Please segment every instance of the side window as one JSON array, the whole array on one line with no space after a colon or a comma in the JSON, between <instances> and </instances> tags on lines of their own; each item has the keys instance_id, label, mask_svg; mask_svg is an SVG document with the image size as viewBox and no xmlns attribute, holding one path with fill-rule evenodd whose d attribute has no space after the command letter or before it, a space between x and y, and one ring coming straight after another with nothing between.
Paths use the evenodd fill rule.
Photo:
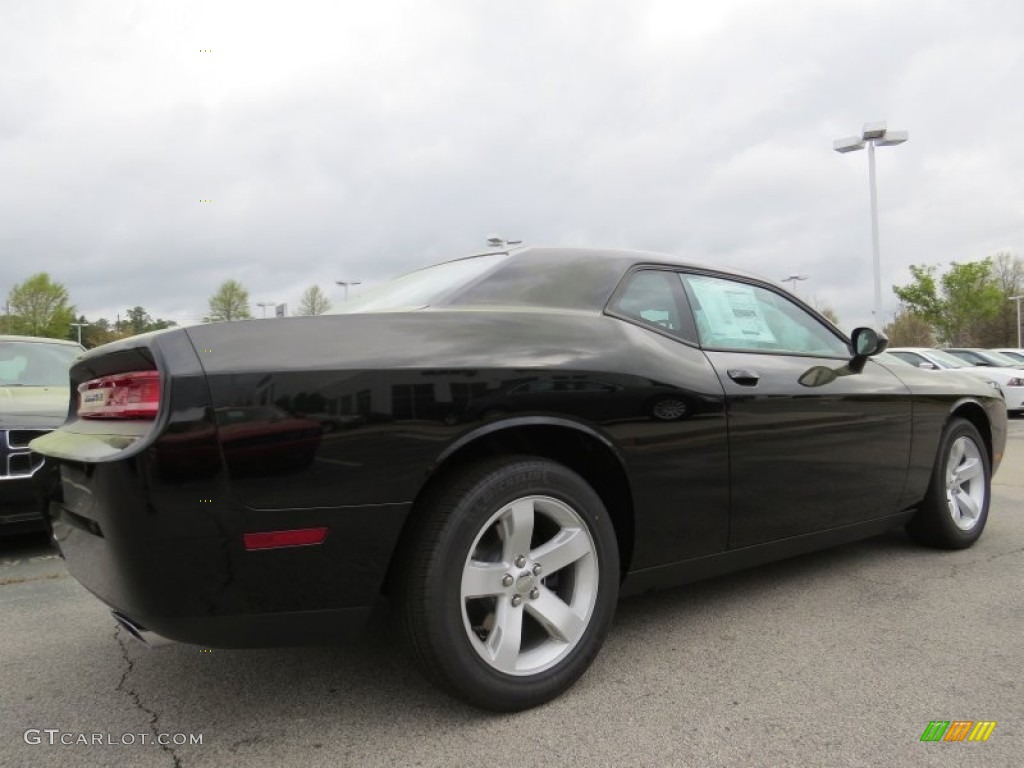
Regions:
<instances>
[{"instance_id":1,"label":"side window","mask_svg":"<svg viewBox=\"0 0 1024 768\"><path fill-rule=\"evenodd\" d=\"M834 357L848 357L849 351L846 343L819 320L785 297L758 286L720 278L697 275L681 275L694 314L701 345L708 348L764 351Z\"/></svg>"},{"instance_id":2,"label":"side window","mask_svg":"<svg viewBox=\"0 0 1024 768\"><path fill-rule=\"evenodd\" d=\"M678 274L670 271L653 269L643 269L632 274L623 288L618 291L609 308L613 312L642 324L662 330L689 341L696 343L696 335L688 314L680 309L680 304L686 300L681 291Z\"/></svg>"}]
</instances>

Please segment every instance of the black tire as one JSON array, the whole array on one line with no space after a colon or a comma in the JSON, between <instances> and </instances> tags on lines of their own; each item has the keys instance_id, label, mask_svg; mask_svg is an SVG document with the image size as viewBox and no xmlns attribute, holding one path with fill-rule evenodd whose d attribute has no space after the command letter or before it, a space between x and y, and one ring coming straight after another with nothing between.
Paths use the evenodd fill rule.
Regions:
<instances>
[{"instance_id":1,"label":"black tire","mask_svg":"<svg viewBox=\"0 0 1024 768\"><path fill-rule=\"evenodd\" d=\"M946 549L961 549L971 546L981 535L986 522L991 494L991 466L987 447L976 427L965 419L953 418L947 425L942 435L926 498L906 527L907 532L917 541L928 546Z\"/></svg>"},{"instance_id":2,"label":"black tire","mask_svg":"<svg viewBox=\"0 0 1024 768\"><path fill-rule=\"evenodd\" d=\"M430 494L405 551L397 586L397 612L402 631L422 674L444 690L480 708L508 712L536 706L557 697L583 674L595 658L611 625L618 596L619 560L615 531L600 498L578 474L550 460L524 456L507 456L486 460L458 472ZM518 635L519 643L502 643ZM530 541L522 553L524 536ZM487 596L471 596L478 590Z\"/></svg>"}]
</instances>

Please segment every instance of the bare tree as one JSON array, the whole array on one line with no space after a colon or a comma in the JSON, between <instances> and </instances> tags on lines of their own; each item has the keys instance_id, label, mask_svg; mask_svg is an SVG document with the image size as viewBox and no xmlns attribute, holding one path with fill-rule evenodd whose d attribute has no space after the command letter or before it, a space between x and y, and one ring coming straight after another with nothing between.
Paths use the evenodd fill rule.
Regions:
<instances>
[{"instance_id":1,"label":"bare tree","mask_svg":"<svg viewBox=\"0 0 1024 768\"><path fill-rule=\"evenodd\" d=\"M1015 303L1010 301L1011 297L1020 295L1024 287L1024 265L1019 258L1008 252L997 252L991 259L990 275L1002 294L1004 299L995 317L985 324L979 342L986 346L1016 346L1018 336L1017 323L1017 311Z\"/></svg>"},{"instance_id":2,"label":"bare tree","mask_svg":"<svg viewBox=\"0 0 1024 768\"><path fill-rule=\"evenodd\" d=\"M331 308L331 304L325 293L317 285L313 285L306 290L302 296L297 314L307 316L321 315Z\"/></svg>"},{"instance_id":3,"label":"bare tree","mask_svg":"<svg viewBox=\"0 0 1024 768\"><path fill-rule=\"evenodd\" d=\"M889 338L891 345L895 347L905 346L916 347L931 347L935 345L935 338L931 327L928 322L915 313L906 309L902 309L892 322L885 327L884 331Z\"/></svg>"},{"instance_id":4,"label":"bare tree","mask_svg":"<svg viewBox=\"0 0 1024 768\"><path fill-rule=\"evenodd\" d=\"M834 325L838 327L840 326L840 319L835 309L828 305L822 305L817 308L820 314L830 321Z\"/></svg>"}]
</instances>

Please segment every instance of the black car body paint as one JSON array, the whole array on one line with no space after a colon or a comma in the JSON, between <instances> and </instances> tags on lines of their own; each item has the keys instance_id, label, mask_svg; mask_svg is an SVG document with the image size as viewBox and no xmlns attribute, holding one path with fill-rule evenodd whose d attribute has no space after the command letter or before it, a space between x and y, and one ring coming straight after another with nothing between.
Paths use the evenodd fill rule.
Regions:
<instances>
[{"instance_id":1,"label":"black car body paint","mask_svg":"<svg viewBox=\"0 0 1024 768\"><path fill-rule=\"evenodd\" d=\"M1005 405L973 380L953 381L867 361L861 372L812 387L798 382L810 368L842 369L842 357L704 349L683 334L622 316L607 303L626 274L638 267L715 273L782 294L774 285L649 254L527 249L429 309L201 325L130 338L89 352L71 369L72 386L111 372L159 370L164 385L156 422L89 422L72 413L63 428L32 445L59 465L63 483L50 501L54 530L73 575L105 602L143 627L173 639L210 645L249 646L330 642L357 634L386 589L393 558L420 500L434 479L479 456L527 451L572 467L600 493L616 525L625 594L690 580L873 534L904 521L925 493L943 425L955 411L982 427L997 466L1005 441ZM243 533L328 527L322 545L255 551L243 548ZM751 369L760 377L755 387L731 379L727 371ZM558 306L560 280L568 298Z\"/></svg>"}]
</instances>

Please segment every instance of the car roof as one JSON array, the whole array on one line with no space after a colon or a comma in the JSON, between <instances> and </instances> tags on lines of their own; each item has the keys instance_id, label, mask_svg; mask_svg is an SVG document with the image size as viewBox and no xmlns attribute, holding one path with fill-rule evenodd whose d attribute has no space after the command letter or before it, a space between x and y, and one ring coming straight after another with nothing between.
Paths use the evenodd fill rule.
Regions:
<instances>
[{"instance_id":1,"label":"car roof","mask_svg":"<svg viewBox=\"0 0 1024 768\"><path fill-rule=\"evenodd\" d=\"M432 311L522 309L531 307L547 311L601 313L624 276L636 267L688 271L761 285L785 294L802 304L799 298L768 278L743 271L662 253L630 249L569 247L520 246L485 250L474 254L425 266L395 278L395 283L405 280L414 284L418 273L485 258L494 264L481 264L482 269L474 273L473 265L467 265L466 278L447 287L430 288L429 277L425 283L434 294L408 304L408 297L400 294L396 303L388 304L387 283L381 285L376 305L371 308L360 306L357 300L347 307L331 310L331 314L346 314L373 311L407 311L428 309Z\"/></svg>"},{"instance_id":2,"label":"car roof","mask_svg":"<svg viewBox=\"0 0 1024 768\"><path fill-rule=\"evenodd\" d=\"M530 246L510 249L485 251L476 255L441 263L447 265L482 257L499 256L505 257L475 282L469 282L434 305L438 309L455 308L536 307L540 308L600 313L626 273L636 267L690 270L721 277L772 285L767 279L738 270L680 258L676 256L640 250L599 248L573 248Z\"/></svg>"},{"instance_id":3,"label":"car roof","mask_svg":"<svg viewBox=\"0 0 1024 768\"><path fill-rule=\"evenodd\" d=\"M715 272L744 277L764 282L776 283L764 276L742 270L725 265L718 265L659 252L629 249L586 247L520 246L515 248L484 251L464 258L499 254L541 256L553 258L577 258L581 256L587 256L595 260L618 262L624 269L634 264L655 264ZM463 259L452 259L458 261Z\"/></svg>"},{"instance_id":4,"label":"car roof","mask_svg":"<svg viewBox=\"0 0 1024 768\"><path fill-rule=\"evenodd\" d=\"M69 346L81 348L79 344L73 341L44 337L39 337L15 335L0 335L0 342L20 342L45 343Z\"/></svg>"}]
</instances>

